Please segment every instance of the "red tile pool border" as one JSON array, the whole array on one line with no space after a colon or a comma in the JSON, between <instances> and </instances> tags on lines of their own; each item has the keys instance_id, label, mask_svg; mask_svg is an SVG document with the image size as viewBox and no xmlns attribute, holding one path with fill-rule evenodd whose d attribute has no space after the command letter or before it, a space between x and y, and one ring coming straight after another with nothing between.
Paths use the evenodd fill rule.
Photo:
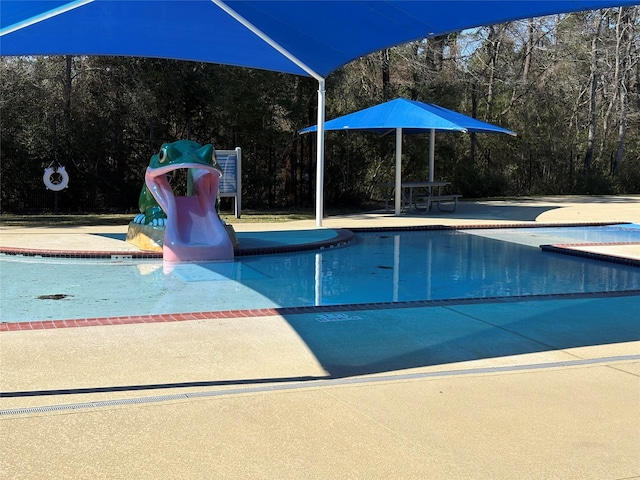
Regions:
<instances>
[{"instance_id":1,"label":"red tile pool border","mask_svg":"<svg viewBox=\"0 0 640 480\"><path fill-rule=\"evenodd\" d=\"M163 259L163 252L154 252L123 250L119 251L69 250L51 250L16 247L0 246L0 254L19 256L66 258L109 259ZM272 245L271 246L236 248L234 252L236 256L260 255L297 252L313 250L321 250L345 245L352 241L355 235L352 230L337 228L332 230L336 233L334 237L318 241L312 241L305 243Z\"/></svg>"},{"instance_id":2,"label":"red tile pool border","mask_svg":"<svg viewBox=\"0 0 640 480\"><path fill-rule=\"evenodd\" d=\"M24 322L0 323L0 332L28 331L100 326L109 326L207 320L249 318L272 316L283 316L305 314L337 313L370 310L384 310L461 305L495 303L511 303L527 301L540 301L549 300L640 296L640 290L618 291L517 296L476 298L464 299L425 300L405 302L390 302L317 306L291 307L200 312L192 312L149 315L106 317L57 320L45 320Z\"/></svg>"},{"instance_id":3,"label":"red tile pool border","mask_svg":"<svg viewBox=\"0 0 640 480\"><path fill-rule=\"evenodd\" d=\"M640 260L632 258L616 256L603 253L582 250L581 248L593 246L595 247L608 246L640 245L634 242L612 242L610 243L585 243L567 244L545 245L540 246L541 250L546 252L566 255L591 259L626 265L636 267L640 267Z\"/></svg>"},{"instance_id":4,"label":"red tile pool border","mask_svg":"<svg viewBox=\"0 0 640 480\"><path fill-rule=\"evenodd\" d=\"M583 222L581 223L532 223L490 224L454 225L424 225L408 226L386 227L360 227L350 228L354 232L398 231L414 231L437 230L470 230L493 229L533 228L552 228L575 227L591 227L621 225L629 224L632 222Z\"/></svg>"},{"instance_id":5,"label":"red tile pool border","mask_svg":"<svg viewBox=\"0 0 640 480\"><path fill-rule=\"evenodd\" d=\"M106 251L102 250L98 251L86 250L71 251L63 250L51 250L27 248L15 247L5 247L0 247L0 254L19 256L41 257L54 258L76 258L99 259L111 259L115 258L138 259L157 259L162 258L162 253L154 252L140 252L124 250L118 251Z\"/></svg>"}]
</instances>

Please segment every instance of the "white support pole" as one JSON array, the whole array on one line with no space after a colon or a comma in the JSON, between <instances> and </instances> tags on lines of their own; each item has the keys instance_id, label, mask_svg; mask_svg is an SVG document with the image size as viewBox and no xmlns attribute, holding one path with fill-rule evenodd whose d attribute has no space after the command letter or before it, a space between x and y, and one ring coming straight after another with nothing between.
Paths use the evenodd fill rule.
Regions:
<instances>
[{"instance_id":1,"label":"white support pole","mask_svg":"<svg viewBox=\"0 0 640 480\"><path fill-rule=\"evenodd\" d=\"M402 128L396 128L396 149L395 182L395 215L399 216L401 212L401 198L402 192L401 183L402 161Z\"/></svg>"},{"instance_id":2,"label":"white support pole","mask_svg":"<svg viewBox=\"0 0 640 480\"><path fill-rule=\"evenodd\" d=\"M324 143L325 95L325 79L279 44L241 15L231 8L230 4L234 3L226 0L209 0L212 2L276 50L319 82L318 97L317 147L316 202L316 226L321 227L322 223L324 199L323 200L324 178Z\"/></svg>"},{"instance_id":3,"label":"white support pole","mask_svg":"<svg viewBox=\"0 0 640 480\"><path fill-rule=\"evenodd\" d=\"M237 161L236 178L236 184L235 213L236 218L241 218L242 204L242 156L241 147L235 147Z\"/></svg>"},{"instance_id":4,"label":"white support pole","mask_svg":"<svg viewBox=\"0 0 640 480\"><path fill-rule=\"evenodd\" d=\"M316 227L322 227L324 204L324 156L325 112L325 79L319 79L318 98L317 127L317 137L316 194Z\"/></svg>"},{"instance_id":5,"label":"white support pole","mask_svg":"<svg viewBox=\"0 0 640 480\"><path fill-rule=\"evenodd\" d=\"M0 37L14 32L65 13L77 8L93 2L93 0L75 0L67 3L59 7L49 10L6 27L0 30Z\"/></svg>"},{"instance_id":6,"label":"white support pole","mask_svg":"<svg viewBox=\"0 0 640 480\"><path fill-rule=\"evenodd\" d=\"M429 157L429 167L428 178L429 182L434 182L434 168L435 138L435 129L430 129L430 134Z\"/></svg>"}]
</instances>

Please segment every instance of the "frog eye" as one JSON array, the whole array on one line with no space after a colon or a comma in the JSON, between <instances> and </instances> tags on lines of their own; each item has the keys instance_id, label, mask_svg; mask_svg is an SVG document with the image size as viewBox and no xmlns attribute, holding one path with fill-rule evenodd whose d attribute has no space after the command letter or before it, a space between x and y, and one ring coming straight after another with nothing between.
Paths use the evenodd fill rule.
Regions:
<instances>
[{"instance_id":1,"label":"frog eye","mask_svg":"<svg viewBox=\"0 0 640 480\"><path fill-rule=\"evenodd\" d=\"M158 161L162 164L174 162L178 160L181 156L181 152L175 147L171 144L163 144L158 154Z\"/></svg>"},{"instance_id":2,"label":"frog eye","mask_svg":"<svg viewBox=\"0 0 640 480\"><path fill-rule=\"evenodd\" d=\"M160 163L164 163L168 158L167 149L166 151L166 146L163 146L160 150L158 154L158 159Z\"/></svg>"}]
</instances>

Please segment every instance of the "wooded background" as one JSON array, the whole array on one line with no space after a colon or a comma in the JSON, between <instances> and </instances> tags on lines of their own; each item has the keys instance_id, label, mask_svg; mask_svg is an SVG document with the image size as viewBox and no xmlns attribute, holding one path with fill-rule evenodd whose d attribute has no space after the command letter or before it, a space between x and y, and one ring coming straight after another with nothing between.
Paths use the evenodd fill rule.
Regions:
<instances>
[{"instance_id":1,"label":"wooded background","mask_svg":"<svg viewBox=\"0 0 640 480\"><path fill-rule=\"evenodd\" d=\"M258 209L305 208L315 205L315 134L299 135L297 130L316 123L317 82L310 78L221 65L143 58L67 56L63 57L2 57L0 68L2 86L0 128L1 208L4 213L77 212L136 212L146 166L163 143L186 138L221 149L243 148L243 207ZM418 41L371 54L341 68L326 79L327 120L398 97L437 104L517 132L517 137L484 134L436 133L435 178L452 181L452 190L468 198L549 194L607 194L640 193L640 6L635 6L511 22ZM379 183L394 180L394 136L353 132L326 132L325 206L341 209L380 201ZM426 180L429 134L405 135L403 149L403 179ZM70 175L69 187L58 193L47 191L42 181L43 172L55 157Z\"/></svg>"}]
</instances>

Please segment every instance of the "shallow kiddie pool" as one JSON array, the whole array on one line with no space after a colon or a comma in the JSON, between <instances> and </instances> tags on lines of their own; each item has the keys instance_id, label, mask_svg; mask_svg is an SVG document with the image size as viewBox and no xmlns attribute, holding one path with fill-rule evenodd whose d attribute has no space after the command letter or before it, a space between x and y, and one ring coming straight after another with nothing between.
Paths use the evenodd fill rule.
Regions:
<instances>
[{"instance_id":1,"label":"shallow kiddie pool","mask_svg":"<svg viewBox=\"0 0 640 480\"><path fill-rule=\"evenodd\" d=\"M217 311L419 301L613 292L629 292L640 290L640 267L543 252L538 245L554 243L599 242L640 242L640 229L625 225L618 227L586 227L406 231L382 231L359 233L349 245L316 251L238 257L234 262L177 265L170 273L164 273L162 260L110 260L37 258L8 255L0 255L2 305L0 322L15 322Z\"/></svg>"}]
</instances>

